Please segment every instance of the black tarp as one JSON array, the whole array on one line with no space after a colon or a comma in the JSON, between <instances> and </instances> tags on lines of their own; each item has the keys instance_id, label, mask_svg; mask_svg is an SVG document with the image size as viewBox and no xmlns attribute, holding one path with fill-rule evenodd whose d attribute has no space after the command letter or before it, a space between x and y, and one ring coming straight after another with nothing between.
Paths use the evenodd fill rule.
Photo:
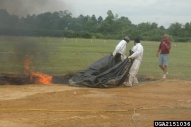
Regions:
<instances>
[{"instance_id":1,"label":"black tarp","mask_svg":"<svg viewBox=\"0 0 191 127\"><path fill-rule=\"evenodd\" d=\"M133 62L134 61L130 59L126 59L122 62L117 62L115 58L111 55L107 55L95 62L86 69L79 72L72 77L69 81L69 85L74 86L88 87L101 88L109 88L121 85L127 78L129 71L130 68Z\"/></svg>"}]
</instances>

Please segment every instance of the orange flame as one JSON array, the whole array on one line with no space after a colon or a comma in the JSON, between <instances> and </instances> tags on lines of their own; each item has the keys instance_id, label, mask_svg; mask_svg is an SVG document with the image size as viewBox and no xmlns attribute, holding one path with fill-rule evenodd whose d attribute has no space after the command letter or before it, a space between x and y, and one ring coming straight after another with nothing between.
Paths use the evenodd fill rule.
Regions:
<instances>
[{"instance_id":1,"label":"orange flame","mask_svg":"<svg viewBox=\"0 0 191 127\"><path fill-rule=\"evenodd\" d=\"M49 76L49 75L38 72L33 72L31 77L30 78L31 81L34 81L34 83L39 84L51 84L52 82L52 76Z\"/></svg>"},{"instance_id":2,"label":"orange flame","mask_svg":"<svg viewBox=\"0 0 191 127\"><path fill-rule=\"evenodd\" d=\"M32 83L33 82L37 84L52 84L52 76L49 76L49 75L38 72L33 71L35 70L34 67L30 66L31 62L31 60L27 58L24 62L24 70L25 68L24 74L28 76L30 75L30 79Z\"/></svg>"}]
</instances>

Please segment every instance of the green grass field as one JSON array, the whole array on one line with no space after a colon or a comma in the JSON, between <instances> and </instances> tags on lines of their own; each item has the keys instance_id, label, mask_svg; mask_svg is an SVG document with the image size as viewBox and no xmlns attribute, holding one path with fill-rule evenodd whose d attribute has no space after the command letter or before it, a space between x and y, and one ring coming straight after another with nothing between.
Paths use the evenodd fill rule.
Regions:
<instances>
[{"instance_id":1,"label":"green grass field","mask_svg":"<svg viewBox=\"0 0 191 127\"><path fill-rule=\"evenodd\" d=\"M0 73L23 73L24 69L23 64L27 54L32 61L32 65L34 66L36 71L53 75L62 74L73 74L88 67L90 65L99 59L108 54L112 53L115 47L120 40L107 40L91 39L74 39L65 38L33 37L14 37L0 36ZM169 67L169 73L168 78L176 79L191 80L191 43L177 43L173 43L170 56ZM142 45L144 46L144 55L142 63L139 71L137 76L144 77L148 77L153 76L159 78L162 76L162 72L158 66L158 58L156 57L156 53L159 43L160 42L146 42L142 41ZM127 56L128 54L128 50L132 48L133 44L133 40L131 43L127 45Z\"/></svg>"}]
</instances>

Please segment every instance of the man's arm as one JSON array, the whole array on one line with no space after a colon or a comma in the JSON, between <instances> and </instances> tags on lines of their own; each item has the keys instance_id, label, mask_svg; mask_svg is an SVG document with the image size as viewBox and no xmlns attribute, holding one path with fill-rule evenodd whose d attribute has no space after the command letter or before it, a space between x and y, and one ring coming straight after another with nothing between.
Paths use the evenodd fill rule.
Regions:
<instances>
[{"instance_id":1,"label":"man's arm","mask_svg":"<svg viewBox=\"0 0 191 127\"><path fill-rule=\"evenodd\" d=\"M170 50L170 48L167 44L165 45L168 50Z\"/></svg>"},{"instance_id":2,"label":"man's arm","mask_svg":"<svg viewBox=\"0 0 191 127\"><path fill-rule=\"evenodd\" d=\"M140 55L141 51L141 48L139 47L138 46L136 50L131 56L131 58L136 58Z\"/></svg>"},{"instance_id":3,"label":"man's arm","mask_svg":"<svg viewBox=\"0 0 191 127\"><path fill-rule=\"evenodd\" d=\"M158 48L158 50L156 54L156 57L158 57L160 52L160 48Z\"/></svg>"},{"instance_id":4,"label":"man's arm","mask_svg":"<svg viewBox=\"0 0 191 127\"><path fill-rule=\"evenodd\" d=\"M118 51L119 53L120 46L120 42L115 48L115 50L113 52L113 56L115 56Z\"/></svg>"},{"instance_id":5,"label":"man's arm","mask_svg":"<svg viewBox=\"0 0 191 127\"><path fill-rule=\"evenodd\" d=\"M161 43L163 42L161 42L158 48L158 50L156 54L156 57L158 57L160 52L161 52Z\"/></svg>"},{"instance_id":6,"label":"man's arm","mask_svg":"<svg viewBox=\"0 0 191 127\"><path fill-rule=\"evenodd\" d=\"M125 46L125 44L120 42L116 47L113 53L113 56L117 55L115 54L119 52L120 52L123 47Z\"/></svg>"},{"instance_id":7,"label":"man's arm","mask_svg":"<svg viewBox=\"0 0 191 127\"><path fill-rule=\"evenodd\" d=\"M117 51L117 50L116 48L112 54L114 57L116 55Z\"/></svg>"},{"instance_id":8,"label":"man's arm","mask_svg":"<svg viewBox=\"0 0 191 127\"><path fill-rule=\"evenodd\" d=\"M171 48L171 42L168 46L164 41L164 44L169 51Z\"/></svg>"},{"instance_id":9,"label":"man's arm","mask_svg":"<svg viewBox=\"0 0 191 127\"><path fill-rule=\"evenodd\" d=\"M169 44L169 46L164 42L163 42L167 49L170 50L171 46Z\"/></svg>"}]
</instances>

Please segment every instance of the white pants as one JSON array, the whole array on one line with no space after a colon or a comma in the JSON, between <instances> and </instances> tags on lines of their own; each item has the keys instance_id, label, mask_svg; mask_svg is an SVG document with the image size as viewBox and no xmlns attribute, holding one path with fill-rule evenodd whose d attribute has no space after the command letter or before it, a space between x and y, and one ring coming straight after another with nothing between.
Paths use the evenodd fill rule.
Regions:
<instances>
[{"instance_id":1,"label":"white pants","mask_svg":"<svg viewBox=\"0 0 191 127\"><path fill-rule=\"evenodd\" d=\"M131 85L135 83L138 83L138 79L137 79L136 75L138 72L141 62L142 61L138 60L135 59L130 69L129 74L129 79L128 84Z\"/></svg>"},{"instance_id":2,"label":"white pants","mask_svg":"<svg viewBox=\"0 0 191 127\"><path fill-rule=\"evenodd\" d=\"M121 61L123 61L127 58L126 55L121 55Z\"/></svg>"}]
</instances>

